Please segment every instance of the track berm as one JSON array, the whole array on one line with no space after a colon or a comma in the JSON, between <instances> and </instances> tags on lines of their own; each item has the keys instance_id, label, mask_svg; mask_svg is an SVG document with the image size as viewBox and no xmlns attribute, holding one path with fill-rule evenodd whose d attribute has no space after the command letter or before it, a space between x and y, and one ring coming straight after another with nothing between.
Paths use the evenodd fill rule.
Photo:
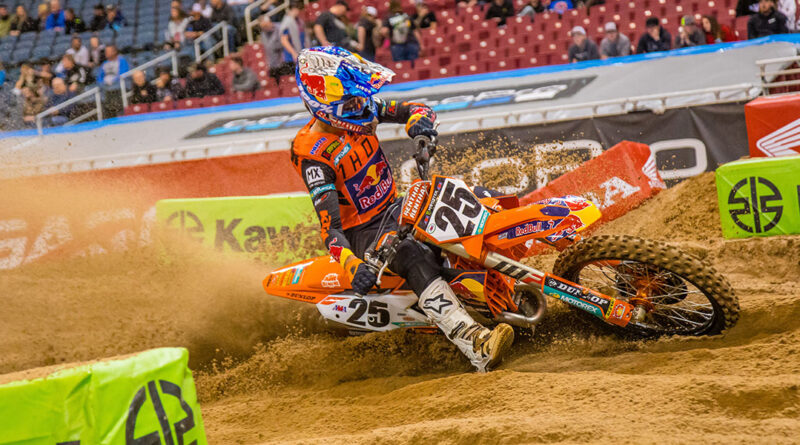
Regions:
<instances>
[{"instance_id":1,"label":"track berm","mask_svg":"<svg viewBox=\"0 0 800 445\"><path fill-rule=\"evenodd\" d=\"M598 229L596 234L622 234L662 240L706 259L729 278L741 302L740 322L722 338L677 338L632 342L606 334L554 302L549 316L531 338L522 338L500 370L486 375L471 373L457 351L441 336L397 332L353 338L333 336L317 320L315 307L264 296L259 283L269 269L263 265L188 248L167 257L154 248L64 262L43 262L0 274L3 304L0 313L0 373L129 353L157 346L186 346L190 350L210 443L458 443L800 443L800 236L728 241L721 239L713 175L707 173L667 190L625 216ZM547 254L529 261L549 268L557 255Z\"/></svg>"}]
</instances>

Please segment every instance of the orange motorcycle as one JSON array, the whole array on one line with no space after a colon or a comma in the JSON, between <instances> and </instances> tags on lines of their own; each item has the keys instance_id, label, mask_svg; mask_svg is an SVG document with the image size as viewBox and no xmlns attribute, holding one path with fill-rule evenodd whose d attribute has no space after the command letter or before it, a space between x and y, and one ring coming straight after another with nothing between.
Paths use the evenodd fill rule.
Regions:
<instances>
[{"instance_id":1,"label":"orange motorcycle","mask_svg":"<svg viewBox=\"0 0 800 445\"><path fill-rule=\"evenodd\" d=\"M365 261L378 271L378 286L366 295L353 294L340 264L327 255L302 261L271 272L262 283L268 294L315 304L324 318L354 331L385 331L399 328L430 329L435 327L417 305L417 296L405 286L405 281L386 268L395 254L398 243L407 237L413 237L442 252L446 280L473 316L487 324L504 322L519 328L533 328L546 314L546 296L552 297L589 314L599 321L641 336L676 335L716 335L733 326L738 319L739 303L728 281L705 261L664 243L626 236L598 236L581 239L581 233L602 215L591 201L575 196L553 198L521 207L516 196L478 196L462 179L436 175L429 179L429 164L436 142L424 137L414 139L417 168L421 180L412 184L399 206L399 229L381 237L367 253ZM551 273L539 271L521 261L535 250L534 243L543 243L561 251Z\"/></svg>"}]
</instances>

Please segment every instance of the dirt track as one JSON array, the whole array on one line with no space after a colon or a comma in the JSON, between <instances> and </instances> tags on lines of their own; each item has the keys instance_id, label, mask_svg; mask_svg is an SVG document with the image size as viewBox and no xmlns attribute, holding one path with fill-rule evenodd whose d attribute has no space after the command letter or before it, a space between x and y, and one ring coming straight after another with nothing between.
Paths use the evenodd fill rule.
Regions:
<instances>
[{"instance_id":1,"label":"dirt track","mask_svg":"<svg viewBox=\"0 0 800 445\"><path fill-rule=\"evenodd\" d=\"M259 285L265 268L234 260L185 253L170 262L151 252L84 260L70 265L43 264L0 275L5 304L0 312L0 372L119 354L164 345L188 345L195 368L199 368L198 385L211 444L292 442L305 443L540 443L610 442L625 443L800 443L800 237L724 242L719 233L712 174L705 174L663 193L641 208L600 229L600 233L621 233L667 240L708 259L732 281L743 309L739 324L722 338L625 342L599 333L554 304L551 315L532 338L522 339L502 370L485 375L470 373L464 361L444 338L400 332L356 338L333 337L315 322L314 307L263 297ZM555 259L551 254L532 261L543 265Z\"/></svg>"}]
</instances>

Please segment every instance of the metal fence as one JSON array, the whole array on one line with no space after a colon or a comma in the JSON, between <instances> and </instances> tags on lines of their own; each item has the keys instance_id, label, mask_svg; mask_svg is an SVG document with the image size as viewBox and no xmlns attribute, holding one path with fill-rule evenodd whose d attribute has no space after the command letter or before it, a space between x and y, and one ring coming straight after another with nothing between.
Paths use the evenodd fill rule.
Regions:
<instances>
[{"instance_id":1,"label":"metal fence","mask_svg":"<svg viewBox=\"0 0 800 445\"><path fill-rule=\"evenodd\" d=\"M763 94L767 96L792 93L796 93L800 88L800 55L786 57L757 60L756 63L759 69Z\"/></svg>"},{"instance_id":2,"label":"metal fence","mask_svg":"<svg viewBox=\"0 0 800 445\"><path fill-rule=\"evenodd\" d=\"M265 0L258 0L245 7L245 26L248 43L252 45L255 41L253 35L253 29L261 15L254 17L252 15L252 10L258 8L267 1ZM268 18L288 8L289 0L285 0L283 3L265 14ZM308 0L305 0L305 4L308 5Z\"/></svg>"}]
</instances>

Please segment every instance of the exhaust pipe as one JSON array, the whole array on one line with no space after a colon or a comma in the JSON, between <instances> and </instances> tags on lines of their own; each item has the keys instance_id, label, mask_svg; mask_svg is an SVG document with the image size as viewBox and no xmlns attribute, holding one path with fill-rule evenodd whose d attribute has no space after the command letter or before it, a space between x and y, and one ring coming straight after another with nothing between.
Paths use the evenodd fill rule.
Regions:
<instances>
[{"instance_id":1,"label":"exhaust pipe","mask_svg":"<svg viewBox=\"0 0 800 445\"><path fill-rule=\"evenodd\" d=\"M520 313L502 312L495 317L495 321L503 322L517 327L526 328L533 328L537 323L541 321L546 313L547 307L546 299L543 294L536 289L529 286L518 286L517 291L526 291L526 294L531 295L535 297L535 302L523 301L520 308L522 310L525 304L535 305L536 309L533 314L527 316Z\"/></svg>"}]
</instances>

